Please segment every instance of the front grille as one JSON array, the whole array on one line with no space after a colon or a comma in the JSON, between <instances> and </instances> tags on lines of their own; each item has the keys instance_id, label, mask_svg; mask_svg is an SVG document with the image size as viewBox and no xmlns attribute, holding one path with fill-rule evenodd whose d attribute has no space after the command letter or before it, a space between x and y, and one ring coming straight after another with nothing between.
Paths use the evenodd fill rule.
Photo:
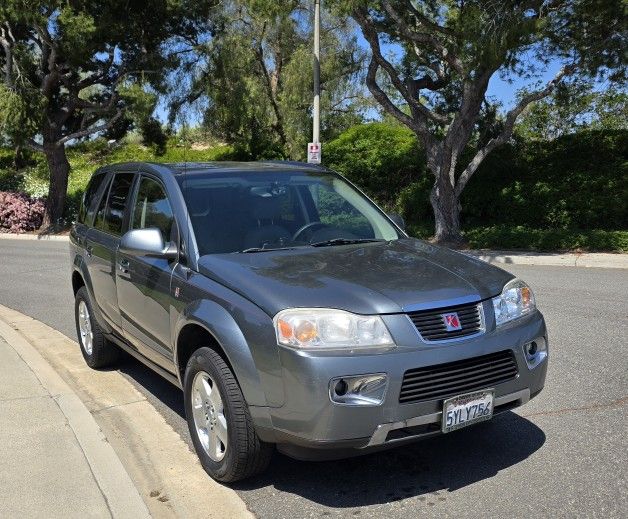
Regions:
<instances>
[{"instance_id":1,"label":"front grille","mask_svg":"<svg viewBox=\"0 0 628 519\"><path fill-rule=\"evenodd\" d=\"M494 387L498 384L514 379L518 375L517 362L511 349L500 352L459 361L419 368L412 369L405 372L399 398L399 403L406 403L431 400L442 399L477 390Z\"/></svg>"},{"instance_id":2,"label":"front grille","mask_svg":"<svg viewBox=\"0 0 628 519\"><path fill-rule=\"evenodd\" d=\"M410 318L424 340L429 341L443 341L475 335L482 332L484 324L482 306L481 302L431 310L413 312L407 314ZM461 329L457 330L447 331L443 314L453 313L454 311L460 320Z\"/></svg>"}]
</instances>

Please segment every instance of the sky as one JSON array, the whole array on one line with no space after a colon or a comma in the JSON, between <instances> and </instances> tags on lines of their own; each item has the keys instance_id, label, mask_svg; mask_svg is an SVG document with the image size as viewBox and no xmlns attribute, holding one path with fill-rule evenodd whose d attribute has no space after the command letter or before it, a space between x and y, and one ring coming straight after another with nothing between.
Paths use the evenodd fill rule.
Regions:
<instances>
[{"instance_id":1,"label":"sky","mask_svg":"<svg viewBox=\"0 0 628 519\"><path fill-rule=\"evenodd\" d=\"M518 78L511 83L500 79L499 75L495 74L490 80L487 92L487 96L494 98L502 103L504 109L508 109L515 105L517 91L524 87L531 85L533 82L529 80L525 80ZM546 70L540 75L539 80L544 84L550 81L559 72L561 65L559 61L553 61L548 66Z\"/></svg>"}]
</instances>

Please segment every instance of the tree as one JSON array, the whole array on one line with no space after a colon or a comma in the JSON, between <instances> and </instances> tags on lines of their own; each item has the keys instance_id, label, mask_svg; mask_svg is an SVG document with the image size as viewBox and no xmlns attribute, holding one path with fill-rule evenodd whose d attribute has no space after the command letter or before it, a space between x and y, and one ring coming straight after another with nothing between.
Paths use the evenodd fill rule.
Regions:
<instances>
[{"instance_id":1,"label":"tree","mask_svg":"<svg viewBox=\"0 0 628 519\"><path fill-rule=\"evenodd\" d=\"M192 42L206 25L200 3L185 0L132 2L124 0L109 0L105 2L63 1L4 0L0 6L0 117L1 131L10 136L13 141L45 154L50 172L50 182L44 226L55 226L63 214L70 167L65 152L66 144L112 128L121 118L133 100L133 96L125 96L123 90L133 83L140 83L145 91L163 91L163 72L177 65L177 57L169 51L168 41Z\"/></svg>"},{"instance_id":2,"label":"tree","mask_svg":"<svg viewBox=\"0 0 628 519\"><path fill-rule=\"evenodd\" d=\"M270 0L232 0L220 3L211 14L219 26L218 34L200 51L201 59L190 64L193 81L173 103L172 118L183 103L198 102L202 105L204 125L212 134L234 145L247 157L282 157L303 158L311 129L312 77L312 59L311 2L300 0L277 2ZM360 71L363 54L357 47L354 27L349 21L333 17L326 12L322 27L322 134L328 138L361 120L360 113L363 88L356 79Z\"/></svg>"},{"instance_id":3,"label":"tree","mask_svg":"<svg viewBox=\"0 0 628 519\"><path fill-rule=\"evenodd\" d=\"M430 198L435 217L435 241L457 244L463 242L460 225L460 197L465 187L483 160L490 152L510 139L517 119L528 106L550 95L562 81L577 74L592 76L604 72L614 80L624 80L626 39L625 11L620 0L355 0L348 2L338 2L340 9L346 9L359 25L371 51L366 81L369 90L385 111L414 131L425 149L428 169L435 178ZM497 111L486 94L491 78L496 75L512 79L538 77L532 63L543 66L558 61L563 65L551 82L522 91L515 106L501 117L496 118ZM470 148L470 159L462 164L461 159Z\"/></svg>"}]
</instances>

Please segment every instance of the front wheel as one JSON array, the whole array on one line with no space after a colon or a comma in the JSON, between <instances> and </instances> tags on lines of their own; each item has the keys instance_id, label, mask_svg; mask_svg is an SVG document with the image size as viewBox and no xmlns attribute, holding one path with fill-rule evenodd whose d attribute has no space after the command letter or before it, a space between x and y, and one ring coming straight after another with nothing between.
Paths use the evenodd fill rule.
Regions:
<instances>
[{"instance_id":1,"label":"front wheel","mask_svg":"<svg viewBox=\"0 0 628 519\"><path fill-rule=\"evenodd\" d=\"M230 368L216 351L204 346L194 352L187 365L184 380L184 393L186 416L191 436L197 453L204 469L212 478L222 482L234 482L250 477L267 469L273 450L272 445L262 442L255 432L248 408L238 384Z\"/></svg>"},{"instance_id":2,"label":"front wheel","mask_svg":"<svg viewBox=\"0 0 628 519\"><path fill-rule=\"evenodd\" d=\"M77 292L75 298L75 319L78 338L83 356L87 364L92 368L97 369L107 367L118 361L120 354L119 348L114 344L105 338L104 334L94 317L93 308L90 301L87 289L83 286Z\"/></svg>"}]
</instances>

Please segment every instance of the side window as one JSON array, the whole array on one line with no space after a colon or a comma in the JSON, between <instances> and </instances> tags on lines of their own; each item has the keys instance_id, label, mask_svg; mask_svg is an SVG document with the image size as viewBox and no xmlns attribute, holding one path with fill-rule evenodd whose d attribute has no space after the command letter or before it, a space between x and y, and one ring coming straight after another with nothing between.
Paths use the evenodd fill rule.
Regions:
<instances>
[{"instance_id":1,"label":"side window","mask_svg":"<svg viewBox=\"0 0 628 519\"><path fill-rule=\"evenodd\" d=\"M96 227L106 232L116 235L121 235L123 226L124 213L128 200L130 189L135 175L132 173L116 173L114 177L108 194L106 206L103 207L102 200L96 216Z\"/></svg>"},{"instance_id":2,"label":"side window","mask_svg":"<svg viewBox=\"0 0 628 519\"><path fill-rule=\"evenodd\" d=\"M79 211L78 218L78 223L85 223L90 220L94 213L95 209L90 210L90 209L94 202L95 197L106 176L106 173L96 173L91 179L84 193Z\"/></svg>"},{"instance_id":3,"label":"side window","mask_svg":"<svg viewBox=\"0 0 628 519\"><path fill-rule=\"evenodd\" d=\"M320 222L333 227L341 227L349 230L360 238L374 238L374 232L373 228L366 217L330 186L321 184L309 185L310 192L319 217Z\"/></svg>"},{"instance_id":4,"label":"side window","mask_svg":"<svg viewBox=\"0 0 628 519\"><path fill-rule=\"evenodd\" d=\"M140 182L134 209L133 208L132 229L151 228L156 228L160 230L165 243L171 242L172 237L171 233L173 229L174 219L173 213L169 202L165 192L160 183L148 177L142 177Z\"/></svg>"},{"instance_id":5,"label":"side window","mask_svg":"<svg viewBox=\"0 0 628 519\"><path fill-rule=\"evenodd\" d=\"M106 186L99 203L94 221L94 227L100 229L104 229L104 218L107 200L108 200L108 194L110 189L111 181L109 181Z\"/></svg>"}]
</instances>

